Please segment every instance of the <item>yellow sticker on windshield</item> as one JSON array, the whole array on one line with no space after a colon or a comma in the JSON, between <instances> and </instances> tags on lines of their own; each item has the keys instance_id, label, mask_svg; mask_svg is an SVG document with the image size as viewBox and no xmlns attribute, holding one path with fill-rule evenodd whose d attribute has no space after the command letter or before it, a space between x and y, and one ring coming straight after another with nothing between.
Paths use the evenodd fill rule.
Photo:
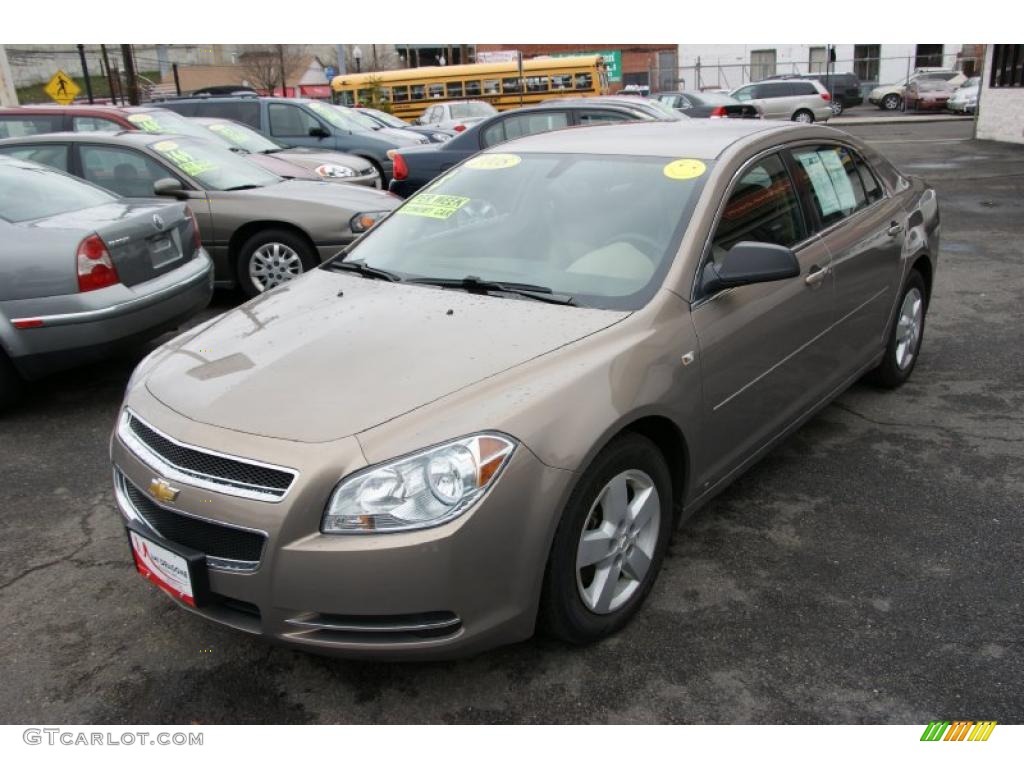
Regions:
<instances>
[{"instance_id":1,"label":"yellow sticker on windshield","mask_svg":"<svg viewBox=\"0 0 1024 768\"><path fill-rule=\"evenodd\" d=\"M666 164L663 169L664 175L670 179L681 180L688 180L696 178L704 174L706 170L706 166L702 161L694 159L679 159Z\"/></svg>"},{"instance_id":2,"label":"yellow sticker on windshield","mask_svg":"<svg viewBox=\"0 0 1024 768\"><path fill-rule=\"evenodd\" d=\"M396 213L439 219L447 219L469 202L471 198L458 196L420 193L400 208Z\"/></svg>"},{"instance_id":3,"label":"yellow sticker on windshield","mask_svg":"<svg viewBox=\"0 0 1024 768\"><path fill-rule=\"evenodd\" d=\"M168 152L175 150L178 146L175 142L171 141L162 141L153 145L153 148L158 151L163 153Z\"/></svg>"},{"instance_id":4,"label":"yellow sticker on windshield","mask_svg":"<svg viewBox=\"0 0 1024 768\"><path fill-rule=\"evenodd\" d=\"M151 116L143 113L144 114L133 114L128 116L128 120L139 128L141 131L149 133L161 133L161 127L157 120Z\"/></svg>"},{"instance_id":5,"label":"yellow sticker on windshield","mask_svg":"<svg viewBox=\"0 0 1024 768\"><path fill-rule=\"evenodd\" d=\"M464 165L469 168L491 170L512 167L521 163L521 157L513 154L485 154L472 158Z\"/></svg>"}]
</instances>

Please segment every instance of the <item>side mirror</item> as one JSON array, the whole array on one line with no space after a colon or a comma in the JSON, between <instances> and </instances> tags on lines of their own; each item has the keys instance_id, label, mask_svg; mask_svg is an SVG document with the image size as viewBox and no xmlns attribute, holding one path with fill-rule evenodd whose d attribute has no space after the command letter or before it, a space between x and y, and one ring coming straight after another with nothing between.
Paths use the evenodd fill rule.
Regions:
<instances>
[{"instance_id":1,"label":"side mirror","mask_svg":"<svg viewBox=\"0 0 1024 768\"><path fill-rule=\"evenodd\" d=\"M702 275L702 289L706 295L727 288L750 284L776 281L799 276L801 269L795 254L790 248L773 244L747 241L743 241L733 246L725 255L719 265L708 261Z\"/></svg>"},{"instance_id":2,"label":"side mirror","mask_svg":"<svg viewBox=\"0 0 1024 768\"><path fill-rule=\"evenodd\" d=\"M325 138L330 135L328 131L321 126L315 126L308 129L309 136L317 138Z\"/></svg>"},{"instance_id":3,"label":"side mirror","mask_svg":"<svg viewBox=\"0 0 1024 768\"><path fill-rule=\"evenodd\" d=\"M167 177L156 180L153 185L153 191L155 195L173 197L177 199L188 199L188 192L183 187L180 181L176 179Z\"/></svg>"}]
</instances>

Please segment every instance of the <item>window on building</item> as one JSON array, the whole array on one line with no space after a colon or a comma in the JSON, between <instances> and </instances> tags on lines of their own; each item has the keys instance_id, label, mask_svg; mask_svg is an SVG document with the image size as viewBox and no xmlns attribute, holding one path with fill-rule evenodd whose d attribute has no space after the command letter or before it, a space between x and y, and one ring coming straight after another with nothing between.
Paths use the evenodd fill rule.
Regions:
<instances>
[{"instance_id":1,"label":"window on building","mask_svg":"<svg viewBox=\"0 0 1024 768\"><path fill-rule=\"evenodd\" d=\"M943 44L917 44L915 51L915 68L928 67L939 67L943 66Z\"/></svg>"},{"instance_id":2,"label":"window on building","mask_svg":"<svg viewBox=\"0 0 1024 768\"><path fill-rule=\"evenodd\" d=\"M868 82L878 82L879 76L880 44L862 44L854 46L854 72L861 81Z\"/></svg>"},{"instance_id":3,"label":"window on building","mask_svg":"<svg viewBox=\"0 0 1024 768\"><path fill-rule=\"evenodd\" d=\"M809 54L808 73L822 73L826 71L827 65L827 50L825 46L809 47Z\"/></svg>"},{"instance_id":4,"label":"window on building","mask_svg":"<svg viewBox=\"0 0 1024 768\"><path fill-rule=\"evenodd\" d=\"M992 65L990 77L990 86L994 88L1011 87L1024 87L1024 44L997 44L992 46Z\"/></svg>"},{"instance_id":5,"label":"window on building","mask_svg":"<svg viewBox=\"0 0 1024 768\"><path fill-rule=\"evenodd\" d=\"M776 74L776 53L775 49L751 50L750 67L750 79L755 82L772 76Z\"/></svg>"}]
</instances>

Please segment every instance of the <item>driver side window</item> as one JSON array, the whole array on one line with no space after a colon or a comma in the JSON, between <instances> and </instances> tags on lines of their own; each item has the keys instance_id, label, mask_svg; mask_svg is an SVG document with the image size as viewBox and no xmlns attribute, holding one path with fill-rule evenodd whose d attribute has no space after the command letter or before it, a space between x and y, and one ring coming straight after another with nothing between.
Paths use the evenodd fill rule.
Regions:
<instances>
[{"instance_id":1,"label":"driver side window","mask_svg":"<svg viewBox=\"0 0 1024 768\"><path fill-rule=\"evenodd\" d=\"M784 164L778 155L770 155L747 169L735 184L723 209L712 242L710 259L719 264L727 251L741 241L768 243L789 247L806 238L806 231L796 191Z\"/></svg>"},{"instance_id":2,"label":"driver side window","mask_svg":"<svg viewBox=\"0 0 1024 768\"><path fill-rule=\"evenodd\" d=\"M310 129L322 127L318 120L298 106L274 103L269 105L268 112L271 135L286 137L308 137Z\"/></svg>"}]
</instances>

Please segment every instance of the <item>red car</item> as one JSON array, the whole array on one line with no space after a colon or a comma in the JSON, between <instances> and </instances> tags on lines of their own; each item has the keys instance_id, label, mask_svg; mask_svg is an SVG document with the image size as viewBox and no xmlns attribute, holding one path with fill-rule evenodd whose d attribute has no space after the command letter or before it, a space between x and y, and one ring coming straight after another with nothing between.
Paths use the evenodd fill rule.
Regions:
<instances>
[{"instance_id":1,"label":"red car","mask_svg":"<svg viewBox=\"0 0 1024 768\"><path fill-rule=\"evenodd\" d=\"M69 106L35 105L0 109L0 138L12 138L38 134L71 131L77 132L135 130L143 129L147 121L156 121L170 129L172 121L175 126L182 118L169 110L146 106L81 105ZM171 129L163 132L178 132Z\"/></svg>"},{"instance_id":2,"label":"red car","mask_svg":"<svg viewBox=\"0 0 1024 768\"><path fill-rule=\"evenodd\" d=\"M910 83L906 88L904 96L905 109L909 111L932 110L944 110L956 87L947 81L941 80L926 80L922 79Z\"/></svg>"}]
</instances>

